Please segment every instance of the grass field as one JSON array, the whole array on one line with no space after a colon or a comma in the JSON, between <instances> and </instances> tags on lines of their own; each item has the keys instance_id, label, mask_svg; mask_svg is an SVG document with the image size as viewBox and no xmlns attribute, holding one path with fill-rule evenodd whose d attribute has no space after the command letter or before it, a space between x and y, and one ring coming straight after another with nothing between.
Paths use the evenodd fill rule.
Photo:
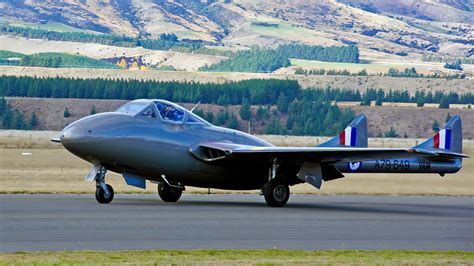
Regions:
<instances>
[{"instance_id":1,"label":"grass field","mask_svg":"<svg viewBox=\"0 0 474 266\"><path fill-rule=\"evenodd\" d=\"M66 25L61 23L55 22L49 22L42 24L35 23L15 22L8 23L12 26L21 27L28 27L35 28L43 30L55 31L64 32L70 32L87 33L100 34L102 33L88 30L84 30Z\"/></svg>"},{"instance_id":2,"label":"grass field","mask_svg":"<svg viewBox=\"0 0 474 266\"><path fill-rule=\"evenodd\" d=\"M51 143L49 139L59 134L57 132L13 131L0 131L0 193L93 193L95 189L95 183L86 182L84 178L90 169L90 164L72 155L59 144ZM472 159L466 159L463 168L459 173L442 178L435 174L347 174L345 178L324 183L320 191L307 184L302 184L291 187L292 194L356 194L379 195L451 195L474 196L474 180L471 175L474 170L474 163ZM327 138L307 137L262 136L263 138L279 146L306 146L317 145ZM146 191L131 186L127 186L120 175L109 172L107 176L107 182L111 184L117 193L156 193L156 185L148 183ZM416 140L404 139L372 139L368 141L374 147L408 147L416 144ZM474 141L464 141L464 152L468 154L474 154ZM207 189L187 187L185 193L207 193ZM212 193L257 193L260 191L223 191L212 189Z\"/></svg>"},{"instance_id":3,"label":"grass field","mask_svg":"<svg viewBox=\"0 0 474 266\"><path fill-rule=\"evenodd\" d=\"M326 62L313 60L291 59L291 65L297 67L301 67L307 69L315 69L336 70L340 71L347 70L352 73L356 73L364 69L370 74L386 73L391 68L397 69L402 71L406 68L410 68L414 67L419 74L434 74L435 69L437 71L446 72L446 68L445 70L442 63L430 62L415 62L393 61L388 60L386 61L375 61L368 63L359 64L353 63L348 63Z\"/></svg>"},{"instance_id":4,"label":"grass field","mask_svg":"<svg viewBox=\"0 0 474 266\"><path fill-rule=\"evenodd\" d=\"M0 265L7 265L94 265L98 263L103 264L131 264L136 265L175 264L182 265L186 264L227 265L271 265L275 264L282 265L367 265L443 265L472 265L474 261L474 252L450 251L352 251L347 250L307 251L285 250L179 250L152 250L150 251L73 251L51 252L34 252L0 253Z\"/></svg>"},{"instance_id":5,"label":"grass field","mask_svg":"<svg viewBox=\"0 0 474 266\"><path fill-rule=\"evenodd\" d=\"M329 36L324 36L324 34L316 31L301 27L296 27L290 24L281 22L269 22L278 26L269 26L251 25L251 30L256 33L266 36L281 38L292 41L297 41L310 44L323 45L329 46L330 45L339 45L339 43L333 40L331 40Z\"/></svg>"},{"instance_id":6,"label":"grass field","mask_svg":"<svg viewBox=\"0 0 474 266\"><path fill-rule=\"evenodd\" d=\"M61 23L55 22L49 22L42 24L21 22L21 23L17 22L13 22L9 24L12 26L23 27L29 27L52 31L67 32L89 33L98 34L102 34L99 32L92 31L88 30L85 30L69 26Z\"/></svg>"}]
</instances>

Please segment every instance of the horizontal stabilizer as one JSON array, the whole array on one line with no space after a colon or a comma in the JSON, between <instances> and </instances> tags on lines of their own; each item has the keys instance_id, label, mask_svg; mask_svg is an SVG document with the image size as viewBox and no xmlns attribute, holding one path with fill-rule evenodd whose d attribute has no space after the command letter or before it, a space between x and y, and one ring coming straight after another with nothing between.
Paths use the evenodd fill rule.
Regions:
<instances>
[{"instance_id":1,"label":"horizontal stabilizer","mask_svg":"<svg viewBox=\"0 0 474 266\"><path fill-rule=\"evenodd\" d=\"M61 141L59 137L55 137L55 138L50 139L50 141L57 143L61 143Z\"/></svg>"}]
</instances>

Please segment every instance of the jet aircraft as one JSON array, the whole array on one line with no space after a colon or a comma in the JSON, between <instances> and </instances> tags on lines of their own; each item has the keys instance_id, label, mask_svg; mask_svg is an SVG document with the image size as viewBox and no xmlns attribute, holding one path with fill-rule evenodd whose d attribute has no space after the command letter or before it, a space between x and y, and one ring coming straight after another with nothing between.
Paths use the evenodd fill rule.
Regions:
<instances>
[{"instance_id":1,"label":"jet aircraft","mask_svg":"<svg viewBox=\"0 0 474 266\"><path fill-rule=\"evenodd\" d=\"M324 182L344 177L343 173L437 173L442 175L459 171L462 165L462 158L468 157L462 153L462 139L461 120L459 116L454 116L435 136L416 146L408 148L368 148L367 121L365 115L359 115L339 135L316 147L277 147L261 139L246 133L212 125L192 112L170 101L141 99L129 102L119 108L115 112L99 113L80 119L63 129L59 138L51 141L59 142L70 152L92 164L92 169L85 178L96 183L96 198L99 203L110 203L114 196L114 188L105 182L106 171L111 171L122 174L127 184L145 189L147 180L158 184L158 194L164 202L177 202L186 186L235 190L249 190L260 189L268 205L272 207L283 207L287 202L290 195L289 187L301 183L306 182L319 189Z\"/></svg>"}]
</instances>

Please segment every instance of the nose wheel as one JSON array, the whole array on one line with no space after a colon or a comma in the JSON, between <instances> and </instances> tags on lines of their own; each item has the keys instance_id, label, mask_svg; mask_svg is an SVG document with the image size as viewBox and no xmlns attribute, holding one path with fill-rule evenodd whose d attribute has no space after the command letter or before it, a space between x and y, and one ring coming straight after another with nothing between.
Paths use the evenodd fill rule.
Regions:
<instances>
[{"instance_id":1,"label":"nose wheel","mask_svg":"<svg viewBox=\"0 0 474 266\"><path fill-rule=\"evenodd\" d=\"M113 200L114 196L114 191L111 185L107 184L105 184L105 185L107 189L106 191L102 186L98 186L96 189L95 196L97 201L102 204L107 204L111 202Z\"/></svg>"},{"instance_id":2,"label":"nose wheel","mask_svg":"<svg viewBox=\"0 0 474 266\"><path fill-rule=\"evenodd\" d=\"M183 191L182 189L177 187L173 187L165 183L159 183L158 186L158 193L161 199L165 202L177 202L181 196Z\"/></svg>"},{"instance_id":3,"label":"nose wheel","mask_svg":"<svg viewBox=\"0 0 474 266\"><path fill-rule=\"evenodd\" d=\"M100 166L99 170L98 170L95 178L96 184L96 189L95 196L97 201L102 204L107 204L111 202L113 200L114 196L114 191L111 185L105 183L105 175L107 171L104 166Z\"/></svg>"}]
</instances>

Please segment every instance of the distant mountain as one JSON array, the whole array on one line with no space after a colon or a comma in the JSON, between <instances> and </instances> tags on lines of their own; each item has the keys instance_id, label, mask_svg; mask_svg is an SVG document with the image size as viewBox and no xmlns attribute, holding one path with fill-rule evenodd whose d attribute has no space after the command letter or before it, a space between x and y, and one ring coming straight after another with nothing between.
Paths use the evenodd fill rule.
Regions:
<instances>
[{"instance_id":1,"label":"distant mountain","mask_svg":"<svg viewBox=\"0 0 474 266\"><path fill-rule=\"evenodd\" d=\"M357 44L366 55L375 57L390 54L402 56L415 53L420 54L431 52L439 55L474 56L474 3L469 0L281 0L140 0L60 0L50 1L28 0L8 0L0 2L0 18L13 24L32 25L59 30L84 30L102 33L153 38L162 33L175 33L180 39L197 39L228 47L272 46L283 43L294 42L325 45Z\"/></svg>"}]
</instances>

